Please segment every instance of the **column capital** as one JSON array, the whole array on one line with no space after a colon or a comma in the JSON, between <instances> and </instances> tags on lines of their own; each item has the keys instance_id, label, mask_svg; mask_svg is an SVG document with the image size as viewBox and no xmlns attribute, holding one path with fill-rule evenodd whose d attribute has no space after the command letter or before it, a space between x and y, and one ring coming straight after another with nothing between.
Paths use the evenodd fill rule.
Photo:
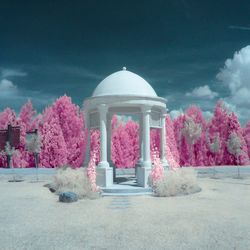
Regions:
<instances>
[{"instance_id":1,"label":"column capital","mask_svg":"<svg viewBox=\"0 0 250 250\"><path fill-rule=\"evenodd\" d=\"M161 118L164 119L167 117L167 113L161 113Z\"/></svg>"},{"instance_id":2,"label":"column capital","mask_svg":"<svg viewBox=\"0 0 250 250\"><path fill-rule=\"evenodd\" d=\"M141 110L143 114L150 114L151 112L151 110L152 106L147 105L143 105L142 107L141 105Z\"/></svg>"},{"instance_id":3,"label":"column capital","mask_svg":"<svg viewBox=\"0 0 250 250\"><path fill-rule=\"evenodd\" d=\"M166 117L167 115L168 109L161 109L161 117Z\"/></svg>"},{"instance_id":4,"label":"column capital","mask_svg":"<svg viewBox=\"0 0 250 250\"><path fill-rule=\"evenodd\" d=\"M108 107L108 105L104 104L102 104L98 106L98 111L101 113L107 113Z\"/></svg>"}]
</instances>

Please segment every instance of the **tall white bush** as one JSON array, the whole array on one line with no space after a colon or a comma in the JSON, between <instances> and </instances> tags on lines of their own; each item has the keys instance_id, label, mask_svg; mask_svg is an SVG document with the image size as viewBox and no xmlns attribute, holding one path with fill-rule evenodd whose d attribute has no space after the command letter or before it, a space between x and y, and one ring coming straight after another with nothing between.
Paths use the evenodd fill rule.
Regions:
<instances>
[{"instance_id":1,"label":"tall white bush","mask_svg":"<svg viewBox=\"0 0 250 250\"><path fill-rule=\"evenodd\" d=\"M92 191L91 185L87 176L86 169L87 168L83 168L73 169L69 167L65 167L57 170L52 182L51 187L55 189L57 194L64 192L70 191L76 193L80 199L85 197L90 198L96 198L100 195L97 193Z\"/></svg>"},{"instance_id":2,"label":"tall white bush","mask_svg":"<svg viewBox=\"0 0 250 250\"><path fill-rule=\"evenodd\" d=\"M184 126L182 130L182 133L186 138L189 145L193 145L201 135L202 129L200 124L196 124L192 118L188 116L184 123Z\"/></svg>"}]
</instances>

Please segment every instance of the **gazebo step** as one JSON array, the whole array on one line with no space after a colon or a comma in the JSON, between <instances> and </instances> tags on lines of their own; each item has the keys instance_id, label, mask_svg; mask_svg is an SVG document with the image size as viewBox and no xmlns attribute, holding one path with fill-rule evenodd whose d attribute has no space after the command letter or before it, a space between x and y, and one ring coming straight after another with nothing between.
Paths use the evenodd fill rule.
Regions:
<instances>
[{"instance_id":1,"label":"gazebo step","mask_svg":"<svg viewBox=\"0 0 250 250\"><path fill-rule=\"evenodd\" d=\"M107 193L103 192L102 194L103 198L105 196L140 196L147 195L152 196L153 194L152 192L138 193Z\"/></svg>"},{"instance_id":2,"label":"gazebo step","mask_svg":"<svg viewBox=\"0 0 250 250\"><path fill-rule=\"evenodd\" d=\"M152 195L153 193L151 188L146 188L135 186L131 186L115 184L113 186L105 188L102 188L103 192L103 196L116 195Z\"/></svg>"}]
</instances>

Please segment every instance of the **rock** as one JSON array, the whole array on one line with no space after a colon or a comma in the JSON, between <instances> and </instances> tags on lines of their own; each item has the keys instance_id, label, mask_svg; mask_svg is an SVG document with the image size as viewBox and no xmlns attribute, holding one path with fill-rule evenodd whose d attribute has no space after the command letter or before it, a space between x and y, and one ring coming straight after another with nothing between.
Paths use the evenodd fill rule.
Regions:
<instances>
[{"instance_id":1,"label":"rock","mask_svg":"<svg viewBox=\"0 0 250 250\"><path fill-rule=\"evenodd\" d=\"M53 184L45 184L44 187L46 187L51 191L49 192L55 193L56 191L56 189L51 185Z\"/></svg>"},{"instance_id":2,"label":"rock","mask_svg":"<svg viewBox=\"0 0 250 250\"><path fill-rule=\"evenodd\" d=\"M53 193L57 192L56 191L53 187L50 187L49 190Z\"/></svg>"},{"instance_id":3,"label":"rock","mask_svg":"<svg viewBox=\"0 0 250 250\"><path fill-rule=\"evenodd\" d=\"M62 192L64 193L60 193L59 196L59 200L60 202L64 202L68 203L75 202L78 200L78 197L76 193L72 192Z\"/></svg>"}]
</instances>

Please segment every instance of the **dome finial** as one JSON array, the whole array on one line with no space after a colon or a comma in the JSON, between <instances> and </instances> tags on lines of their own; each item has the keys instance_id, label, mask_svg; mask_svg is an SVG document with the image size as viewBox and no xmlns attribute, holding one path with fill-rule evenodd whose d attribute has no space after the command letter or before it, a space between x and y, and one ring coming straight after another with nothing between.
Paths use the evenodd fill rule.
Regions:
<instances>
[{"instance_id":1,"label":"dome finial","mask_svg":"<svg viewBox=\"0 0 250 250\"><path fill-rule=\"evenodd\" d=\"M125 71L128 69L125 67L125 66L121 69Z\"/></svg>"}]
</instances>

